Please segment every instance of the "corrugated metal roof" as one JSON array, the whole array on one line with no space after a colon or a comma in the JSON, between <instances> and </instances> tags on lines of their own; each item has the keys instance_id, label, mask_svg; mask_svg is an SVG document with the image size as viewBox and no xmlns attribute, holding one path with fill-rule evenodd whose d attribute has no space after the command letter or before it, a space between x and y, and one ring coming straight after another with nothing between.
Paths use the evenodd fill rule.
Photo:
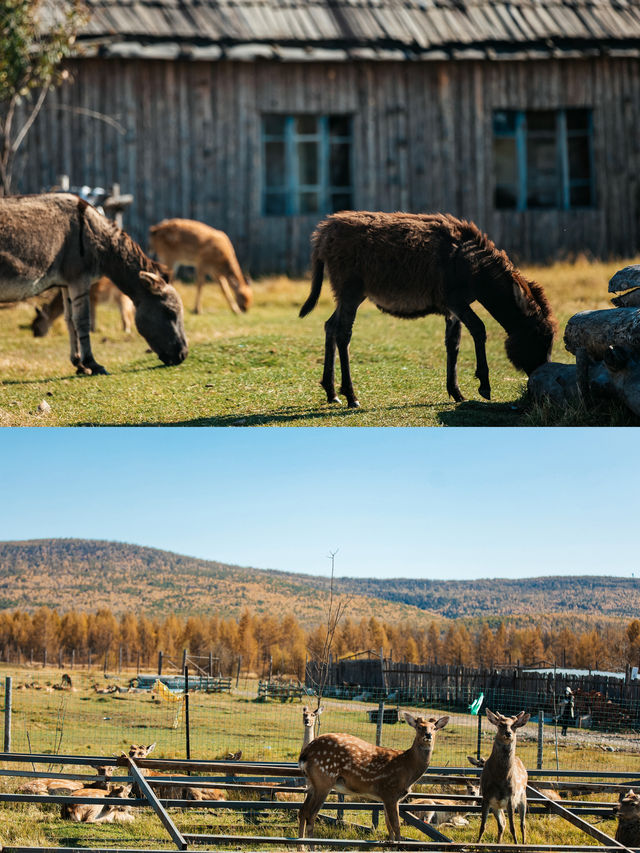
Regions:
<instances>
[{"instance_id":1,"label":"corrugated metal roof","mask_svg":"<svg viewBox=\"0 0 640 853\"><path fill-rule=\"evenodd\" d=\"M640 55L640 0L88 0L92 15L79 40L90 53L118 56L162 56L164 46L167 57L202 58L216 54L250 60L257 58L322 60L356 58L390 58L425 59L468 55L469 50L482 51L484 55L497 58L531 55L593 54L594 48L603 52Z\"/></svg>"}]
</instances>

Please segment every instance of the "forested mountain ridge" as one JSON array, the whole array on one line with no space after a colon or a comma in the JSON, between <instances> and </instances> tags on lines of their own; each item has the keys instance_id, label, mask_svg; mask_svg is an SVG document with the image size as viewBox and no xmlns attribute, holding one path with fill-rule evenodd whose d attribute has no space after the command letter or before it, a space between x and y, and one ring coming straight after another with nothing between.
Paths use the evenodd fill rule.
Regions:
<instances>
[{"instance_id":1,"label":"forested mountain ridge","mask_svg":"<svg viewBox=\"0 0 640 853\"><path fill-rule=\"evenodd\" d=\"M0 608L33 610L41 606L90 610L108 606L115 614L142 608L152 615L222 612L228 615L239 614L245 607L257 612L293 610L298 619L323 622L328 590L328 577L228 565L141 546L105 541L70 539L51 539L0 543ZM336 578L335 591L349 597L349 612L354 619L372 615L385 620L415 620L420 623L444 617L461 619L522 617L534 620L544 614L566 617L633 618L640 612L640 580L600 576L554 576L512 579L484 579L468 581L418 579L378 579Z\"/></svg>"}]
</instances>

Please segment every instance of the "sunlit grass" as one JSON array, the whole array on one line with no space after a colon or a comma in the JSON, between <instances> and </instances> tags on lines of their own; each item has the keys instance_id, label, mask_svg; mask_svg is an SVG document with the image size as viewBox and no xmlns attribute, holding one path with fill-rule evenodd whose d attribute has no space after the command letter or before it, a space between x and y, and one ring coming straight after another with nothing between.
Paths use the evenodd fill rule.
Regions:
<instances>
[{"instance_id":1,"label":"sunlit grass","mask_svg":"<svg viewBox=\"0 0 640 853\"><path fill-rule=\"evenodd\" d=\"M327 283L317 309L302 321L296 315L308 292L309 281L272 277L254 283L255 301L251 311L240 317L231 314L213 284L206 289L203 315L193 316L194 288L180 284L186 310L185 320L190 346L190 357L179 367L164 367L137 334L127 336L121 331L116 306L99 306L98 330L93 336L95 357L109 369L110 376L76 377L68 359L67 332L60 319L45 339L33 339L29 326L34 309L26 305L0 311L0 425L99 425L338 426L516 425L633 423L633 419L623 411L572 412L526 411L526 377L514 369L504 353L504 331L479 307L488 332L487 350L492 386L492 402L478 397L473 346L469 334L463 331L459 363L461 388L468 401L457 406L447 398L445 381L444 320L435 316L408 322L382 314L367 303L358 312L351 348L353 379L362 407L359 411L327 404L319 382L322 371L325 321L334 308ZM562 332L569 317L579 310L608 307L607 281L626 262L592 263L580 257L576 262L524 269L526 274L543 283L559 321L560 334L554 349L554 360L569 362L574 358L563 349ZM38 404L45 400L52 411L38 414Z\"/></svg>"}]
</instances>

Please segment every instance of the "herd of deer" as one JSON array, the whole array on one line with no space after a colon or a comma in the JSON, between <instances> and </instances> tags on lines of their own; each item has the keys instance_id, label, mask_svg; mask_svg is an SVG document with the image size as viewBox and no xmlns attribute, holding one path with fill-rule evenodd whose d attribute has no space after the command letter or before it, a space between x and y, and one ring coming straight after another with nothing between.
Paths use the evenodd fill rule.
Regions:
<instances>
[{"instance_id":1,"label":"herd of deer","mask_svg":"<svg viewBox=\"0 0 640 853\"><path fill-rule=\"evenodd\" d=\"M444 316L448 394L457 402L463 399L457 380L457 360L463 324L474 339L479 393L488 400L491 393L485 347L486 326L470 306L476 301L485 306L507 332L506 353L515 367L529 374L549 360L557 323L540 285L528 280L475 224L446 214L420 214L342 211L319 223L312 237L312 286L299 315L304 316L316 307L326 266L337 308L325 324L325 358L321 384L330 403L338 402L334 379L336 350L340 357L341 377L340 390L351 408L359 405L351 380L349 346L356 312L367 297L383 312L406 318L437 314ZM178 365L188 356L181 299L172 285L174 268L180 264L195 266L197 291L195 313L202 310L202 289L208 276L218 282L231 309L238 314L249 309L253 293L226 234L203 223L184 219L166 219L150 229L149 244L159 261L151 260L137 243L85 201L68 193L0 198L0 304L27 300L55 287L61 290L40 307L32 325L34 335L45 335L53 319L63 313L69 332L71 361L79 373L98 374L107 372L93 357L90 341L97 301L117 295L125 332L134 324L165 365Z\"/></svg>"},{"instance_id":2,"label":"herd of deer","mask_svg":"<svg viewBox=\"0 0 640 853\"><path fill-rule=\"evenodd\" d=\"M306 705L303 709L303 743L298 762L306 781L306 795L299 811L298 834L302 839L312 832L318 813L331 791L355 795L382 803L389 837L392 841L401 842L399 805L430 765L437 732L447 725L450 717L428 718L404 711L403 718L415 731L413 744L405 751L378 746L349 734L328 733L315 737L316 722L324 707L310 710ZM467 782L467 795L481 801L481 819L477 842L483 838L489 811L495 816L498 828L497 844L501 843L506 825L505 810L514 844L518 844L513 816L518 813L522 843L526 845L527 770L516 752L516 731L528 722L530 715L522 711L517 716L506 716L486 709L487 720L497 728L492 751L487 759L468 756L470 763L481 769L478 786ZM96 765L97 777L93 783L55 779L34 779L19 789L20 793L121 798L142 796L135 785L110 785L113 767ZM128 805L64 803L61 808L61 817L75 822L102 823L130 822L135 818ZM629 789L614 808L618 821L615 840L628 847L640 847L640 795ZM225 791L212 787L199 788L157 781L163 774L145 769L141 773L151 778L155 794L159 799L226 800ZM423 806L470 803L466 801L413 798L411 804L421 806L422 819L428 823L462 825L469 822L457 813L440 809L429 810ZM136 760L146 758L156 746L131 744L127 757ZM559 800L557 791L539 786L547 799ZM242 752L226 755L226 760L238 761Z\"/></svg>"}]
</instances>

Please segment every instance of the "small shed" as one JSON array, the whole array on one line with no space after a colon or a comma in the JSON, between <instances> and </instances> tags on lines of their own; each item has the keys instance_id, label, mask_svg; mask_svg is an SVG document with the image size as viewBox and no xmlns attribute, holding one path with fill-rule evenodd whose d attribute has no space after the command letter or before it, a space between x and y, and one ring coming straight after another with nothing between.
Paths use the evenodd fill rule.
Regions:
<instances>
[{"instance_id":1,"label":"small shed","mask_svg":"<svg viewBox=\"0 0 640 853\"><path fill-rule=\"evenodd\" d=\"M87 0L92 15L78 41L78 55L68 63L73 82L52 93L26 144L19 189L36 192L67 172L74 184L109 185L115 181L136 197L126 225L145 244L149 226L167 216L198 218L231 234L241 262L253 272L303 272L308 265L310 232L324 215L343 208L448 212L474 220L518 260L539 261L582 251L597 256L635 254L640 240L640 0Z\"/></svg>"}]
</instances>

